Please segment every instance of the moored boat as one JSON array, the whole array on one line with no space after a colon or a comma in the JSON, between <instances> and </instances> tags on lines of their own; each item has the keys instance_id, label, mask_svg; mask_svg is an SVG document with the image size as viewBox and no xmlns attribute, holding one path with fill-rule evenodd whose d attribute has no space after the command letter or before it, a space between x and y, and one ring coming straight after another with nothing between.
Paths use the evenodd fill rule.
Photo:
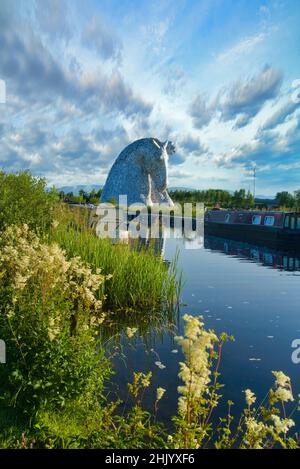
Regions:
<instances>
[{"instance_id":1,"label":"moored boat","mask_svg":"<svg viewBox=\"0 0 300 469\"><path fill-rule=\"evenodd\" d=\"M232 210L213 210L206 210L204 222L206 234L228 237L246 242L257 242L261 244L281 246L291 249L300 249L300 212L266 211Z\"/></svg>"}]
</instances>

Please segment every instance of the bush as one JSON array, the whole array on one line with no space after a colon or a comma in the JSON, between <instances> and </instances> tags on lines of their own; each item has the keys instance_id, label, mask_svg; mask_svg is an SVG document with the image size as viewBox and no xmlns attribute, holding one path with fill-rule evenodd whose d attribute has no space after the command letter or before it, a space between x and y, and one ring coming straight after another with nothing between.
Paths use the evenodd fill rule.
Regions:
<instances>
[{"instance_id":1,"label":"bush","mask_svg":"<svg viewBox=\"0 0 300 469\"><path fill-rule=\"evenodd\" d=\"M50 226L53 220L53 209L58 199L58 195L54 190L46 192L46 180L42 178L36 178L31 176L29 172L23 172L16 174L7 174L0 171L0 232L6 226L13 224L21 224L25 223L32 229L38 232L45 232Z\"/></svg>"},{"instance_id":2,"label":"bush","mask_svg":"<svg viewBox=\"0 0 300 469\"><path fill-rule=\"evenodd\" d=\"M16 415L16 420L31 427L37 422L37 417L45 407L58 412L72 401L83 397L94 403L98 403L103 391L103 380L111 372L100 345L96 339L99 325L104 319L101 300L97 296L97 292L104 279L99 271L95 274L78 258L67 260L62 250L55 244L45 245L26 225L21 227L12 226L7 228L0 237L0 294L2 300L0 306L0 336L6 343L8 363L0 368L0 379L5 385L1 390L2 416Z\"/></svg>"}]
</instances>

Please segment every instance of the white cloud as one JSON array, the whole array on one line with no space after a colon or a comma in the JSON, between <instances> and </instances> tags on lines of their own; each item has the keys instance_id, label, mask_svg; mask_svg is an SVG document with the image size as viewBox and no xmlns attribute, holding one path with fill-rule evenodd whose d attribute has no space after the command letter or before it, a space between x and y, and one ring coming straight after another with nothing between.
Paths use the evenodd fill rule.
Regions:
<instances>
[{"instance_id":1,"label":"white cloud","mask_svg":"<svg viewBox=\"0 0 300 469\"><path fill-rule=\"evenodd\" d=\"M119 62L121 61L122 49L122 44L119 38L102 18L98 15L99 16L93 16L87 24L82 33L82 41L85 46L94 50L98 53L100 57L106 60L110 59Z\"/></svg>"},{"instance_id":2,"label":"white cloud","mask_svg":"<svg viewBox=\"0 0 300 469\"><path fill-rule=\"evenodd\" d=\"M237 43L233 46L226 50L220 53L216 57L217 62L226 62L226 63L235 61L246 54L248 54L254 50L258 44L262 43L265 39L268 33L265 32L261 32L257 34L250 37L243 38Z\"/></svg>"}]
</instances>

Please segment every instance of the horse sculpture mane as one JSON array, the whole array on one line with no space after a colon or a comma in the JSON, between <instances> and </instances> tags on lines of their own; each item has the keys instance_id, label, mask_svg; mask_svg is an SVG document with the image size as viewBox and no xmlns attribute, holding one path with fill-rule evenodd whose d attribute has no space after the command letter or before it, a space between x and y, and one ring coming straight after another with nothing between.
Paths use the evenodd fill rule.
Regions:
<instances>
[{"instance_id":1,"label":"horse sculpture mane","mask_svg":"<svg viewBox=\"0 0 300 469\"><path fill-rule=\"evenodd\" d=\"M175 152L175 146L170 142L161 142L155 138L145 138L133 142L126 147L120 154L114 163L110 171L101 196L101 202L110 202L114 201L118 202L119 196L127 195L127 201L128 205L142 203L148 205L153 205L153 203L164 203L173 206L173 203L167 191L167 172L168 156Z\"/></svg>"}]
</instances>

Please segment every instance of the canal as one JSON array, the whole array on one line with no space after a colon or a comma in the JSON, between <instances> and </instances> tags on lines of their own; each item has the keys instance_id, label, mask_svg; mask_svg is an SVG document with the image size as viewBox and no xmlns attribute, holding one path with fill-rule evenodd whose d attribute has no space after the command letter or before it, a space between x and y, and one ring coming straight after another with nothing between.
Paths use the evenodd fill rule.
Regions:
<instances>
[{"instance_id":1,"label":"canal","mask_svg":"<svg viewBox=\"0 0 300 469\"><path fill-rule=\"evenodd\" d=\"M300 392L300 365L292 362L292 341L300 338L300 254L293 254L214 237L206 237L201 239L166 239L162 251L165 259L171 261L178 252L178 272L182 272L183 284L178 322L175 317L176 329L165 327L158 330L156 326L130 340L124 336L120 346L124 360L117 353L114 362L116 373L114 379L113 390L127 402L127 382L131 380L133 371L153 371L152 387L145 401L145 407L151 411L156 388L160 386L167 390L159 408L159 418L166 422L177 410L177 387L180 383L177 376L179 367L178 363L183 359L181 352L173 338L175 334L182 334L182 314L203 315L206 328L212 328L218 333L225 331L235 337L235 341L225 345L222 361L220 382L224 385L222 392L223 397L214 418L226 414L226 403L229 399L235 402L234 411L236 415L244 408L244 397L243 390L250 388L257 396L257 403L261 402L274 381L271 370L281 370L292 378L295 400ZM300 419L293 417L300 425Z\"/></svg>"}]
</instances>

